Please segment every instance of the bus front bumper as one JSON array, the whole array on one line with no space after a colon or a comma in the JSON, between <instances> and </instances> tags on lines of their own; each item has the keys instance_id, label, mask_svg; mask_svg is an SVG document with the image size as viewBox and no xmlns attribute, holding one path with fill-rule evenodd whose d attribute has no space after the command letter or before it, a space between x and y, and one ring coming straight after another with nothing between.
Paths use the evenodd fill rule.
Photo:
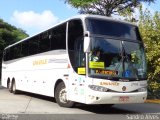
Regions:
<instances>
[{"instance_id":1,"label":"bus front bumper","mask_svg":"<svg viewBox=\"0 0 160 120\"><path fill-rule=\"evenodd\" d=\"M147 91L141 92L136 92L124 93L110 92L106 92L92 91L92 89L89 93L89 90L86 96L86 104L119 104L134 103L144 103L147 97Z\"/></svg>"}]
</instances>

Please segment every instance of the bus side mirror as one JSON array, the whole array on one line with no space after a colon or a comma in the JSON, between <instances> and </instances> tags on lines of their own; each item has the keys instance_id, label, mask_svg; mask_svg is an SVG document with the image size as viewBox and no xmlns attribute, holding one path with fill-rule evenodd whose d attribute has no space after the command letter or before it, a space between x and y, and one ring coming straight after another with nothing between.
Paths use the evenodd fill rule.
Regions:
<instances>
[{"instance_id":1,"label":"bus side mirror","mask_svg":"<svg viewBox=\"0 0 160 120\"><path fill-rule=\"evenodd\" d=\"M90 36L89 31L87 31L84 36L84 52L90 52Z\"/></svg>"}]
</instances>

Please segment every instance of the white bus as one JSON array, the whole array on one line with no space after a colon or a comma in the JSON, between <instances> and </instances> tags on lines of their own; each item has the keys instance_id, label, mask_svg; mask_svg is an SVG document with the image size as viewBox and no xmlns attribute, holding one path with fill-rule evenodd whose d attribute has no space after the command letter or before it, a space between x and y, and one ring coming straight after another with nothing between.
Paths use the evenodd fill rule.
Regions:
<instances>
[{"instance_id":1,"label":"white bus","mask_svg":"<svg viewBox=\"0 0 160 120\"><path fill-rule=\"evenodd\" d=\"M63 22L49 29L31 37L22 40L5 48L3 57L2 68L2 85L8 88L10 92L17 93L17 91L24 91L47 96L55 97L56 102L61 106L66 107L72 107L74 103L95 104L115 104L138 103L143 103L146 99L147 95L146 64L144 48L138 29L138 27L132 24L102 16L90 15L79 15ZM91 56L95 56L97 51L99 55L96 60L92 60Z\"/></svg>"}]
</instances>

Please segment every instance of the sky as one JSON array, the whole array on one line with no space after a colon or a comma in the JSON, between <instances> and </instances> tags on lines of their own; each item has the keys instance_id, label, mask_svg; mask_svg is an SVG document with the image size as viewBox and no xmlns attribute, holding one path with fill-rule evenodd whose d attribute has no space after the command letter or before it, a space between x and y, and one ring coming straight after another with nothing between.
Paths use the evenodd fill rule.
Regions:
<instances>
[{"instance_id":1,"label":"sky","mask_svg":"<svg viewBox=\"0 0 160 120\"><path fill-rule=\"evenodd\" d=\"M13 25L24 30L28 34L31 36L44 30L51 26L55 25L55 24L78 14L78 10L74 8L69 5L64 3L65 0L0 0L0 18L12 25ZM153 12L156 11L160 11L160 0L155 0L155 3L148 6L148 4L143 4L144 8L147 8Z\"/></svg>"}]
</instances>

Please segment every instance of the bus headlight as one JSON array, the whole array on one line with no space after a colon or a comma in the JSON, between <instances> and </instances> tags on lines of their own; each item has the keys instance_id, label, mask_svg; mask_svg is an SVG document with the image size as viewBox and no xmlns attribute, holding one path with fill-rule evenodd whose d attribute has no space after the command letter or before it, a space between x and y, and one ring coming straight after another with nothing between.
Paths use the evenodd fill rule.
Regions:
<instances>
[{"instance_id":1,"label":"bus headlight","mask_svg":"<svg viewBox=\"0 0 160 120\"><path fill-rule=\"evenodd\" d=\"M107 92L109 90L106 88L101 86L93 85L89 85L88 87L93 90L103 92Z\"/></svg>"},{"instance_id":2,"label":"bus headlight","mask_svg":"<svg viewBox=\"0 0 160 120\"><path fill-rule=\"evenodd\" d=\"M141 88L140 89L139 87L138 92L142 92L147 91L147 88L145 87Z\"/></svg>"}]
</instances>

